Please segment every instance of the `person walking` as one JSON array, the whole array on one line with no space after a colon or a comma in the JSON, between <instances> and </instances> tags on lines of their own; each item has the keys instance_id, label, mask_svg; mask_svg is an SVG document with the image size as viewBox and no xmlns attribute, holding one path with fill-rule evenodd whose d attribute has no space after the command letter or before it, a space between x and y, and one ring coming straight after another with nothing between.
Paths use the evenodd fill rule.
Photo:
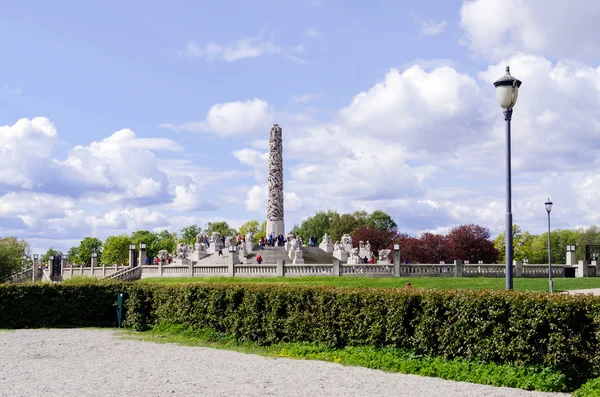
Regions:
<instances>
[{"instance_id":1,"label":"person walking","mask_svg":"<svg viewBox=\"0 0 600 397\"><path fill-rule=\"evenodd\" d=\"M257 255L256 260L258 264L261 264L263 259L261 255L259 255L261 254Z\"/></svg>"}]
</instances>

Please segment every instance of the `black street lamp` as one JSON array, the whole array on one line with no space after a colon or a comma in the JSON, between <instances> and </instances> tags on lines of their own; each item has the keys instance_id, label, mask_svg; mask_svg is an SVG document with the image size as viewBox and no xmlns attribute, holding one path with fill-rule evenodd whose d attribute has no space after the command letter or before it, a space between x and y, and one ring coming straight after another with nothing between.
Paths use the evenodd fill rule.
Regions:
<instances>
[{"instance_id":1,"label":"black street lamp","mask_svg":"<svg viewBox=\"0 0 600 397\"><path fill-rule=\"evenodd\" d=\"M553 203L552 203L549 198L545 204L545 206L548 216L548 254L549 276L549 290L552 294L553 290L552 270L551 259L551 248L550 225L550 215L552 208Z\"/></svg>"},{"instance_id":2,"label":"black street lamp","mask_svg":"<svg viewBox=\"0 0 600 397\"><path fill-rule=\"evenodd\" d=\"M506 66L506 75L495 82L497 100L504 111L504 116L506 123L506 138L507 142L506 149L506 245L506 289L513 289L513 271L512 264L513 260L512 233L512 216L511 193L511 126L512 110L517 101L519 88L521 85L521 81L511 76L509 66Z\"/></svg>"}]
</instances>

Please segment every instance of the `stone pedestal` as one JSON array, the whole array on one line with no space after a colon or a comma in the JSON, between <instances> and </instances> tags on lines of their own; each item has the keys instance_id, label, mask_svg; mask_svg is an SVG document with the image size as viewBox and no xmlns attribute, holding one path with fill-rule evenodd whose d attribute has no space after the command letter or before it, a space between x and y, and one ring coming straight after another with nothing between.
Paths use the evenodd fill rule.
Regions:
<instances>
[{"instance_id":1,"label":"stone pedestal","mask_svg":"<svg viewBox=\"0 0 600 397\"><path fill-rule=\"evenodd\" d=\"M285 235L285 231L284 222L283 220L269 220L267 221L266 230L266 234L267 238L270 234L273 234L274 238L275 238L280 235Z\"/></svg>"},{"instance_id":2,"label":"stone pedestal","mask_svg":"<svg viewBox=\"0 0 600 397\"><path fill-rule=\"evenodd\" d=\"M464 269L463 265L463 261L459 260L455 260L454 263L454 276L457 277L462 277L463 275L463 269Z\"/></svg>"},{"instance_id":3,"label":"stone pedestal","mask_svg":"<svg viewBox=\"0 0 600 397\"><path fill-rule=\"evenodd\" d=\"M348 253L347 251L337 250L332 252L334 257L342 262L347 262L348 258Z\"/></svg>"},{"instance_id":4,"label":"stone pedestal","mask_svg":"<svg viewBox=\"0 0 600 397\"><path fill-rule=\"evenodd\" d=\"M515 273L514 276L517 277L522 277L523 275L523 265L522 261L514 260L513 263L515 269Z\"/></svg>"},{"instance_id":5,"label":"stone pedestal","mask_svg":"<svg viewBox=\"0 0 600 397\"><path fill-rule=\"evenodd\" d=\"M277 260L276 265L276 276L279 277L284 277L285 272L283 260Z\"/></svg>"},{"instance_id":6,"label":"stone pedestal","mask_svg":"<svg viewBox=\"0 0 600 397\"><path fill-rule=\"evenodd\" d=\"M140 249L140 254L139 259L140 257L140 265L146 265L147 253L145 247L144 249Z\"/></svg>"},{"instance_id":7,"label":"stone pedestal","mask_svg":"<svg viewBox=\"0 0 600 397\"><path fill-rule=\"evenodd\" d=\"M384 260L379 260L378 259L377 264L382 265L389 265L391 264L389 260L390 259L386 259Z\"/></svg>"},{"instance_id":8,"label":"stone pedestal","mask_svg":"<svg viewBox=\"0 0 600 397\"><path fill-rule=\"evenodd\" d=\"M135 263L135 249L130 249L129 252L128 263L130 268L136 267L137 263Z\"/></svg>"},{"instance_id":9,"label":"stone pedestal","mask_svg":"<svg viewBox=\"0 0 600 397\"><path fill-rule=\"evenodd\" d=\"M208 250L207 251L208 254L217 254L220 248L221 249L226 249L226 247L224 247L222 241L218 240L220 241L212 242L211 242Z\"/></svg>"},{"instance_id":10,"label":"stone pedestal","mask_svg":"<svg viewBox=\"0 0 600 397\"><path fill-rule=\"evenodd\" d=\"M188 258L175 258L172 264L174 265L185 266L189 266L191 262Z\"/></svg>"},{"instance_id":11,"label":"stone pedestal","mask_svg":"<svg viewBox=\"0 0 600 397\"><path fill-rule=\"evenodd\" d=\"M333 276L339 276L343 273L341 273L341 268L340 261L336 259L334 259L333 262Z\"/></svg>"},{"instance_id":12,"label":"stone pedestal","mask_svg":"<svg viewBox=\"0 0 600 397\"><path fill-rule=\"evenodd\" d=\"M91 266L94 267L98 267L98 258L96 257L92 257L91 260ZM83 264L82 267L83 269Z\"/></svg>"},{"instance_id":13,"label":"stone pedestal","mask_svg":"<svg viewBox=\"0 0 600 397\"><path fill-rule=\"evenodd\" d=\"M193 262L197 262L202 259L209 255L208 254L207 250L196 250L192 253L191 257L191 261Z\"/></svg>"},{"instance_id":14,"label":"stone pedestal","mask_svg":"<svg viewBox=\"0 0 600 397\"><path fill-rule=\"evenodd\" d=\"M400 273L401 259L400 250L394 250L393 252L393 256L394 276L396 277L400 277Z\"/></svg>"},{"instance_id":15,"label":"stone pedestal","mask_svg":"<svg viewBox=\"0 0 600 397\"><path fill-rule=\"evenodd\" d=\"M588 270L587 266L588 266L587 262L582 260L580 261L579 261L576 267L576 273L575 273L577 278L588 277L589 277Z\"/></svg>"},{"instance_id":16,"label":"stone pedestal","mask_svg":"<svg viewBox=\"0 0 600 397\"><path fill-rule=\"evenodd\" d=\"M33 261L32 278L33 283L39 279L39 259L35 258L34 259Z\"/></svg>"},{"instance_id":17,"label":"stone pedestal","mask_svg":"<svg viewBox=\"0 0 600 397\"><path fill-rule=\"evenodd\" d=\"M567 251L569 252L566 252L566 265L571 267L573 266L577 266L576 253L571 251Z\"/></svg>"},{"instance_id":18,"label":"stone pedestal","mask_svg":"<svg viewBox=\"0 0 600 397\"><path fill-rule=\"evenodd\" d=\"M248 253L246 250L245 246L243 244L241 245L240 245L237 251L237 255L240 262L243 262L246 257L247 257Z\"/></svg>"},{"instance_id":19,"label":"stone pedestal","mask_svg":"<svg viewBox=\"0 0 600 397\"><path fill-rule=\"evenodd\" d=\"M328 253L333 253L334 249L334 245L332 243L322 242L319 246L320 249Z\"/></svg>"}]
</instances>

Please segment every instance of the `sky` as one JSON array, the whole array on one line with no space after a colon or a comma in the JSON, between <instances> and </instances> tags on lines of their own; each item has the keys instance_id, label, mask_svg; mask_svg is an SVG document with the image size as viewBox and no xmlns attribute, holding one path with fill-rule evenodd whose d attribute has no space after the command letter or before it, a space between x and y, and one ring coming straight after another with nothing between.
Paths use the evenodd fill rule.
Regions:
<instances>
[{"instance_id":1,"label":"sky","mask_svg":"<svg viewBox=\"0 0 600 397\"><path fill-rule=\"evenodd\" d=\"M95 2L23 0L0 3L0 236L17 236L30 242L35 253L53 247L66 251L88 235L100 238L142 229L178 231L185 226L224 220L234 227L253 219L266 220L269 127L276 122L283 128L285 219L287 230L318 211L330 209L345 212L380 209L392 215L401 231L415 235L429 231L442 233L457 225L474 223L488 227L494 236L505 229L505 125L492 83L503 75L506 64L522 83L512 122L513 218L525 230L541 234L547 228L546 199L553 199L552 228L584 227L599 223L600 75L600 2L593 0L439 0L401 1L397 0L177 1L109 1Z\"/></svg>"}]
</instances>

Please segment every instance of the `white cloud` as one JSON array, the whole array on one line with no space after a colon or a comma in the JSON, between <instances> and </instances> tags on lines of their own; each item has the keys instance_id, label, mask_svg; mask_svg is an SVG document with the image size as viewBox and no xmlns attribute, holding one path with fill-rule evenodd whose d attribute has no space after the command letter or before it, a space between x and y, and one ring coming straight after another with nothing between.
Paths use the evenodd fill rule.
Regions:
<instances>
[{"instance_id":1,"label":"white cloud","mask_svg":"<svg viewBox=\"0 0 600 397\"><path fill-rule=\"evenodd\" d=\"M317 94L310 94L298 95L294 96L291 98L292 102L297 103L304 103L317 100L318 99L322 97L323 96L322 92Z\"/></svg>"},{"instance_id":2,"label":"white cloud","mask_svg":"<svg viewBox=\"0 0 600 397\"><path fill-rule=\"evenodd\" d=\"M427 72L417 65L401 72L395 68L389 71L382 82L369 89L356 95L349 106L340 110L341 121L351 129L361 131L375 137L399 140L405 147L433 152L451 151L462 143L480 135L480 131L477 124L480 110L481 95L476 81L468 75L459 73L451 67L443 66Z\"/></svg>"},{"instance_id":3,"label":"white cloud","mask_svg":"<svg viewBox=\"0 0 600 397\"><path fill-rule=\"evenodd\" d=\"M464 2L461 8L461 25L465 32L464 39L472 51L493 60L497 60L512 55L516 52L523 52L543 55L551 57L563 57L587 60L597 60L600 47L596 38L600 33L598 18L600 14L600 3L595 0L581 0L570 2L559 0L474 0Z\"/></svg>"},{"instance_id":4,"label":"white cloud","mask_svg":"<svg viewBox=\"0 0 600 397\"><path fill-rule=\"evenodd\" d=\"M420 21L421 29L421 34L427 36L434 36L438 35L443 32L447 24L448 23L444 20L440 22L436 22L432 20L426 20Z\"/></svg>"},{"instance_id":5,"label":"white cloud","mask_svg":"<svg viewBox=\"0 0 600 397\"><path fill-rule=\"evenodd\" d=\"M22 93L22 91L20 87L18 86L11 88L6 84L4 86L4 90L7 94L12 95L21 95Z\"/></svg>"},{"instance_id":6,"label":"white cloud","mask_svg":"<svg viewBox=\"0 0 600 397\"><path fill-rule=\"evenodd\" d=\"M255 185L248 191L246 201L245 199L246 210L252 212L265 213L266 215L267 209L266 205L267 199L267 185Z\"/></svg>"},{"instance_id":7,"label":"white cloud","mask_svg":"<svg viewBox=\"0 0 600 397\"><path fill-rule=\"evenodd\" d=\"M185 56L189 58L201 57L209 61L220 60L231 62L247 59L256 58L267 55L280 55L289 60L299 63L308 63L308 62L292 54L300 54L304 52L304 48L302 44L289 48L283 47L269 40L264 40L260 37L245 37L234 42L222 45L211 41L203 46L200 46L194 42L189 42L184 52Z\"/></svg>"},{"instance_id":8,"label":"white cloud","mask_svg":"<svg viewBox=\"0 0 600 397\"><path fill-rule=\"evenodd\" d=\"M322 36L320 32L315 28L310 28L306 33L307 36L314 39L320 39Z\"/></svg>"},{"instance_id":9,"label":"white cloud","mask_svg":"<svg viewBox=\"0 0 600 397\"><path fill-rule=\"evenodd\" d=\"M168 124L160 124L161 127L179 131L187 131L212 133L223 137L232 136L244 136L260 131L268 131L269 126L273 121L274 113L272 107L265 101L261 99L255 98L251 100L222 103L213 105L209 110L204 121L196 122L188 122L180 125Z\"/></svg>"}]
</instances>

